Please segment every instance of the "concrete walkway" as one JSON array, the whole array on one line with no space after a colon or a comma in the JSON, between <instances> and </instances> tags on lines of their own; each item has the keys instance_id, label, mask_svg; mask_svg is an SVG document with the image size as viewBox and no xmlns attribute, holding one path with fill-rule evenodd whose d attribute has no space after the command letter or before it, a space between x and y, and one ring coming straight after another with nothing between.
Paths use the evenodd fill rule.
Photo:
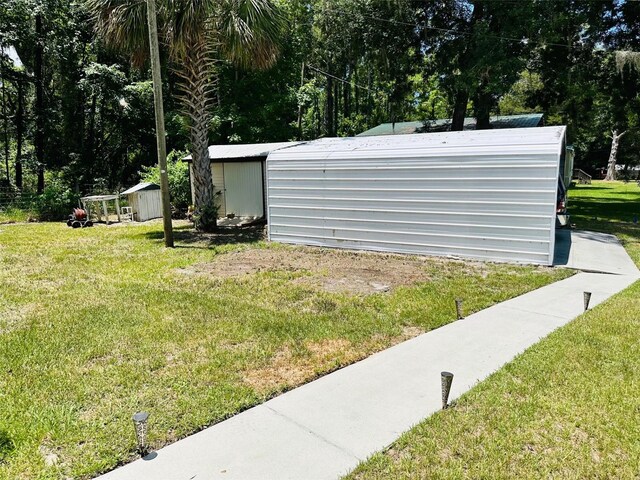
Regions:
<instances>
[{"instance_id":1,"label":"concrete walkway","mask_svg":"<svg viewBox=\"0 0 640 480\"><path fill-rule=\"evenodd\" d=\"M615 253L608 264L615 266L616 259L625 259L619 266L625 274L578 273L572 277L502 303L378 353L362 361L307 384L242 413L103 476L102 480L317 479L335 479L348 472L373 453L387 447L402 433L441 408L440 372L445 369L455 374L451 396L453 400L527 348L583 312L583 291L593 291L591 305L595 306L640 278L638 270L626 271L628 257L620 245L608 244Z\"/></svg>"},{"instance_id":2,"label":"concrete walkway","mask_svg":"<svg viewBox=\"0 0 640 480\"><path fill-rule=\"evenodd\" d=\"M593 272L634 275L639 271L618 240L614 235L596 232L563 229L556 232L556 240L554 265L563 266L574 269Z\"/></svg>"}]
</instances>

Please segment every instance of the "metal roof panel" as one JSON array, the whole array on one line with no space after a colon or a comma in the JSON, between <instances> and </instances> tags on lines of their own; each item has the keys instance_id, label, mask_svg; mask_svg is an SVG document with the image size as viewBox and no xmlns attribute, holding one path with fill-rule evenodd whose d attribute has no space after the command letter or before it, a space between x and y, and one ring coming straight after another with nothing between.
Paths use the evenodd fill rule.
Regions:
<instances>
[{"instance_id":1,"label":"metal roof panel","mask_svg":"<svg viewBox=\"0 0 640 480\"><path fill-rule=\"evenodd\" d=\"M119 195L125 195L134 193L139 191L150 190L159 190L160 186L154 183L147 182L143 182L136 185L120 193L122 194Z\"/></svg>"},{"instance_id":2,"label":"metal roof panel","mask_svg":"<svg viewBox=\"0 0 640 480\"><path fill-rule=\"evenodd\" d=\"M234 159L242 158L265 157L273 151L296 145L302 142L282 142L266 143L244 144L214 145L208 146L209 157L211 160ZM189 155L182 159L189 161L193 158Z\"/></svg>"},{"instance_id":3,"label":"metal roof panel","mask_svg":"<svg viewBox=\"0 0 640 480\"><path fill-rule=\"evenodd\" d=\"M451 119L439 119L437 120L432 120L390 123L384 123L357 135L358 136L395 135L401 134L424 133L446 131L450 128L451 123ZM537 113L535 114L528 114L501 116L492 116L490 120L493 129L521 128L539 127L543 118L543 114ZM475 130L476 124L476 119L472 117L467 117L464 121L464 130Z\"/></svg>"}]
</instances>

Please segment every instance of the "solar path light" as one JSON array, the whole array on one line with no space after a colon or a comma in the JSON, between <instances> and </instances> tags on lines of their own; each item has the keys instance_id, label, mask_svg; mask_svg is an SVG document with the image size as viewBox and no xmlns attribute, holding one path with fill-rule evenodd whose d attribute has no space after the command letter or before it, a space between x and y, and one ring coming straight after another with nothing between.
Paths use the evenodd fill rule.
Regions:
<instances>
[{"instance_id":1,"label":"solar path light","mask_svg":"<svg viewBox=\"0 0 640 480\"><path fill-rule=\"evenodd\" d=\"M457 315L457 319L459 320L464 318L462 304L463 306L463 300L461 299L455 299L456 311Z\"/></svg>"},{"instance_id":2,"label":"solar path light","mask_svg":"<svg viewBox=\"0 0 640 480\"><path fill-rule=\"evenodd\" d=\"M147 412L136 412L132 418L134 425L139 454L143 457L146 453L147 447L146 443L147 431L147 423L149 415Z\"/></svg>"},{"instance_id":3,"label":"solar path light","mask_svg":"<svg viewBox=\"0 0 640 480\"><path fill-rule=\"evenodd\" d=\"M588 310L591 297L592 293L590 292L586 292L586 290L583 294L584 306L584 311L586 311Z\"/></svg>"},{"instance_id":4,"label":"solar path light","mask_svg":"<svg viewBox=\"0 0 640 480\"><path fill-rule=\"evenodd\" d=\"M442 401L442 409L446 409L448 405L448 400L454 375L450 372L443 371L441 374Z\"/></svg>"}]
</instances>

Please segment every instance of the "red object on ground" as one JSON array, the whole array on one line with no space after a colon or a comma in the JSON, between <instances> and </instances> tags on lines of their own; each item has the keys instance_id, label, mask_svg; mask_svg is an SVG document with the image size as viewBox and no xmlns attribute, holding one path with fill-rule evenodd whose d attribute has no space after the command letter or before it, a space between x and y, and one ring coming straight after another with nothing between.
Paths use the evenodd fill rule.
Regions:
<instances>
[{"instance_id":1,"label":"red object on ground","mask_svg":"<svg viewBox=\"0 0 640 480\"><path fill-rule=\"evenodd\" d=\"M85 220L87 215L85 210L84 209L74 208L74 213L73 213L76 220Z\"/></svg>"}]
</instances>

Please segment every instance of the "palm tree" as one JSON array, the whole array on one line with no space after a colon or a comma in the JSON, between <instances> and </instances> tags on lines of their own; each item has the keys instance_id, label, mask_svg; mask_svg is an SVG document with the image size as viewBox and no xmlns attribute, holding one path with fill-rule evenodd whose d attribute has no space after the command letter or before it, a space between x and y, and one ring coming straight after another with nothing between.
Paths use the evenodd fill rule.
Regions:
<instances>
[{"instance_id":1,"label":"palm tree","mask_svg":"<svg viewBox=\"0 0 640 480\"><path fill-rule=\"evenodd\" d=\"M158 12L158 25L162 42L166 45L172 66L179 79L180 93L179 97L183 114L189 118L194 192L197 220L196 225L199 230L210 231L215 229L217 217L214 190L208 153L208 134L213 96L216 85L216 64L221 61L229 61L240 67L261 69L269 67L275 63L278 52L278 41L282 19L270 0L157 0ZM88 7L93 12L97 31L109 46L127 52L135 65L141 66L147 57L148 43L145 3L138 0L87 0Z\"/></svg>"}]
</instances>

